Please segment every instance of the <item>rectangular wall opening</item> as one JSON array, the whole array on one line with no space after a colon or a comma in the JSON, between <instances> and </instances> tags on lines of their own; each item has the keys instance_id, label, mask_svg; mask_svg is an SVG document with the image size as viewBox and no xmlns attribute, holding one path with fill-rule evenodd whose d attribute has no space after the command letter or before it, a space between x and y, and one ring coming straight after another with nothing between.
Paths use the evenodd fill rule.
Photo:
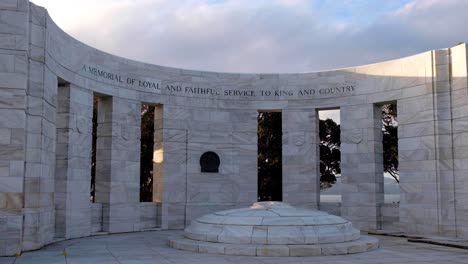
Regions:
<instances>
[{"instance_id":1,"label":"rectangular wall opening","mask_svg":"<svg viewBox=\"0 0 468 264\"><path fill-rule=\"evenodd\" d=\"M341 203L342 198L341 169L341 152L340 148L341 144L340 113L340 109L318 110L319 122L319 127L320 179L320 203ZM339 213L339 207L335 208ZM333 211L333 208L325 209Z\"/></svg>"},{"instance_id":2,"label":"rectangular wall opening","mask_svg":"<svg viewBox=\"0 0 468 264\"><path fill-rule=\"evenodd\" d=\"M90 201L95 204L96 176L96 147L97 139L98 111L98 105L99 101L97 96L93 96L93 106L92 127L92 141L91 162L91 173L90 194Z\"/></svg>"},{"instance_id":3,"label":"rectangular wall opening","mask_svg":"<svg viewBox=\"0 0 468 264\"><path fill-rule=\"evenodd\" d=\"M257 129L258 139L258 153L257 157L258 161L258 201L282 201L282 113L277 111L258 111L258 125Z\"/></svg>"},{"instance_id":4,"label":"rectangular wall opening","mask_svg":"<svg viewBox=\"0 0 468 264\"><path fill-rule=\"evenodd\" d=\"M141 111L141 138L140 161L140 202L153 202L153 163L154 143L155 109L155 105L142 104Z\"/></svg>"},{"instance_id":5,"label":"rectangular wall opening","mask_svg":"<svg viewBox=\"0 0 468 264\"><path fill-rule=\"evenodd\" d=\"M383 158L383 167L384 175L383 173L384 191L384 202L388 204L398 204L400 201L399 174L398 167L398 133L397 110L397 103L395 102L383 104L381 107L382 113L382 136Z\"/></svg>"},{"instance_id":6,"label":"rectangular wall opening","mask_svg":"<svg viewBox=\"0 0 468 264\"><path fill-rule=\"evenodd\" d=\"M96 189L97 171L98 167L97 154L98 127L98 115L100 104L100 97L94 93L93 98L92 121L92 125L91 162L91 175L90 190L91 214L91 220L92 228L91 233L96 233L102 231L103 223L103 208L101 203L97 202L96 196L97 194Z\"/></svg>"}]
</instances>

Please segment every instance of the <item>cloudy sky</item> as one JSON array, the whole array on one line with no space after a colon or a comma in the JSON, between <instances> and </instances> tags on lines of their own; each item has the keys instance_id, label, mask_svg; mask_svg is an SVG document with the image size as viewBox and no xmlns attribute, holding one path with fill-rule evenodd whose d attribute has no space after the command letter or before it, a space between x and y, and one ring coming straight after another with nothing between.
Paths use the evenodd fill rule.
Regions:
<instances>
[{"instance_id":1,"label":"cloudy sky","mask_svg":"<svg viewBox=\"0 0 468 264\"><path fill-rule=\"evenodd\" d=\"M184 68L231 72L310 72L366 64L397 58L434 49L454 46L459 42L468 42L468 0L198 0L31 0L36 4L46 7L54 20L64 30L79 40L102 50L128 58L156 64Z\"/></svg>"}]
</instances>

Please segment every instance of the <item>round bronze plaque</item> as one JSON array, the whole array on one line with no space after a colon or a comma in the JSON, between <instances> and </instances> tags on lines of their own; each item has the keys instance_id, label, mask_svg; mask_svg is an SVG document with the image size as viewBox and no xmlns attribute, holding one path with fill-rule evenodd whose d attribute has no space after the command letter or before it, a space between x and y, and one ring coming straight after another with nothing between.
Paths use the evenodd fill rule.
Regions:
<instances>
[{"instance_id":1,"label":"round bronze plaque","mask_svg":"<svg viewBox=\"0 0 468 264\"><path fill-rule=\"evenodd\" d=\"M210 151L203 153L200 158L201 172L206 172L215 173L219 172L220 159L218 155L214 152Z\"/></svg>"}]
</instances>

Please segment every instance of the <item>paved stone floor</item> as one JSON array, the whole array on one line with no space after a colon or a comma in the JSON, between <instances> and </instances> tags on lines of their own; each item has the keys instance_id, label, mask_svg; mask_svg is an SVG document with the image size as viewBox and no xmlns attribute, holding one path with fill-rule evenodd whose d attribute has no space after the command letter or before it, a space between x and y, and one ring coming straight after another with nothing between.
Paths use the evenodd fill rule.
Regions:
<instances>
[{"instance_id":1,"label":"paved stone floor","mask_svg":"<svg viewBox=\"0 0 468 264\"><path fill-rule=\"evenodd\" d=\"M260 264L267 263L306 263L349 264L360 263L367 264L376 263L380 264L389 263L419 264L426 263L438 263L442 264L457 263L468 263L468 250L418 243L409 243L403 238L376 236L381 242L381 247L373 252L341 256L297 257L250 257L202 254L180 251L166 246L166 240L168 236L180 234L180 231L152 231L148 232L131 233L97 236L65 241L50 245L38 251L23 253L20 257L0 258L0 264L22 264L26 263L43 264L65 263L70 264L78 263L83 264L111 263L116 264L145 264L154 263L161 264L188 263L192 264L199 263L205 264L224 263ZM67 252L66 257L63 251Z\"/></svg>"}]
</instances>

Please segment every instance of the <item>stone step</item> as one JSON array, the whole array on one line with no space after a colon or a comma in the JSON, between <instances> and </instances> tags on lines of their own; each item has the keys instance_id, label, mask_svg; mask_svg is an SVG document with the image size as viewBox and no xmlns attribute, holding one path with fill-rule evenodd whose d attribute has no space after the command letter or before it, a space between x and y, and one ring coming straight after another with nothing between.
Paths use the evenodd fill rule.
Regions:
<instances>
[{"instance_id":1,"label":"stone step","mask_svg":"<svg viewBox=\"0 0 468 264\"><path fill-rule=\"evenodd\" d=\"M378 239L367 236L362 236L357 240L349 242L311 245L269 245L239 244L215 243L188 239L181 235L169 238L168 245L174 248L181 250L202 253L249 256L294 256L298 257L307 256L336 255L341 255L359 253L370 251L377 249L379 245Z\"/></svg>"}]
</instances>

